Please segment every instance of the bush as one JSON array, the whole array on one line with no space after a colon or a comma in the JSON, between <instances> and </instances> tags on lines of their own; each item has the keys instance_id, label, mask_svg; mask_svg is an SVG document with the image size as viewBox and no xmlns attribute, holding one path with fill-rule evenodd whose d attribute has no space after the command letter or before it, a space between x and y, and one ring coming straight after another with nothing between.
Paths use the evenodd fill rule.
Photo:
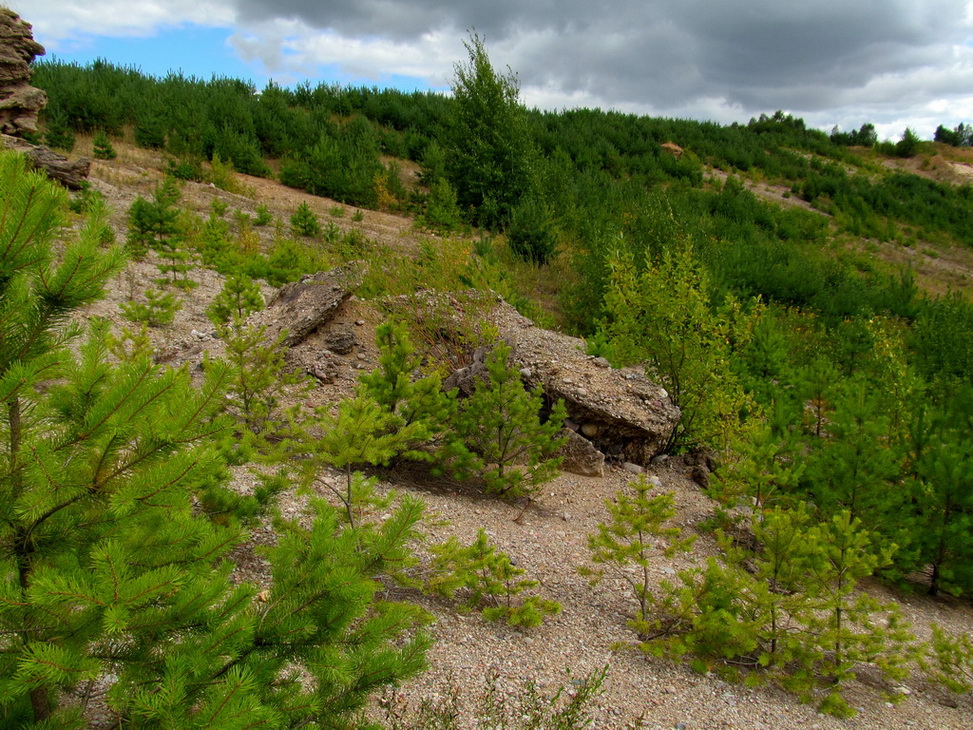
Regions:
<instances>
[{"instance_id":1,"label":"bush","mask_svg":"<svg viewBox=\"0 0 973 730\"><path fill-rule=\"evenodd\" d=\"M531 198L514 208L509 226L506 231L511 249L522 259L540 265L547 264L555 254L557 247L557 236L550 212L539 198Z\"/></svg>"},{"instance_id":2,"label":"bush","mask_svg":"<svg viewBox=\"0 0 973 730\"><path fill-rule=\"evenodd\" d=\"M109 160L117 158L117 153L112 145L107 133L101 130L95 136L93 142L94 147L93 152L95 158L103 160Z\"/></svg>"},{"instance_id":3,"label":"bush","mask_svg":"<svg viewBox=\"0 0 973 730\"><path fill-rule=\"evenodd\" d=\"M144 323L151 327L158 327L172 323L176 314L182 306L178 298L171 292L163 294L150 287L145 292L145 302L131 300L120 305L123 316L134 323Z\"/></svg>"},{"instance_id":4,"label":"bush","mask_svg":"<svg viewBox=\"0 0 973 730\"><path fill-rule=\"evenodd\" d=\"M302 202L290 219L291 227L295 235L316 238L322 234L322 229L319 221L317 217L306 202Z\"/></svg>"}]
</instances>

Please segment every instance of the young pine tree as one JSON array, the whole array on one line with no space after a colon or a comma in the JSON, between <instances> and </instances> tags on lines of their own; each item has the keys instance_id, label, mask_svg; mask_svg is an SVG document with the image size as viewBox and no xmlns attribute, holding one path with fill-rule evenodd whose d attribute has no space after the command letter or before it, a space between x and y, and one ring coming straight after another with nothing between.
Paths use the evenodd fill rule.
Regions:
<instances>
[{"instance_id":1,"label":"young pine tree","mask_svg":"<svg viewBox=\"0 0 973 730\"><path fill-rule=\"evenodd\" d=\"M560 460L551 456L564 442L556 437L566 416L563 402L556 403L547 421L541 421L542 395L540 389L529 392L524 388L519 372L511 361L509 346L501 341L486 358L487 377L478 382L475 392L462 404L456 427L472 450L479 455L484 464L481 470L488 490L510 497L529 496L536 488L556 475Z\"/></svg>"},{"instance_id":2,"label":"young pine tree","mask_svg":"<svg viewBox=\"0 0 973 730\"><path fill-rule=\"evenodd\" d=\"M291 228L294 234L307 237L317 237L321 235L322 231L320 223L317 217L306 202L302 202L298 207L295 212L290 218Z\"/></svg>"},{"instance_id":3,"label":"young pine tree","mask_svg":"<svg viewBox=\"0 0 973 730\"><path fill-rule=\"evenodd\" d=\"M95 136L93 142L93 154L96 159L107 160L116 159L117 153L112 144L107 134L104 130L100 130Z\"/></svg>"},{"instance_id":4,"label":"young pine tree","mask_svg":"<svg viewBox=\"0 0 973 730\"><path fill-rule=\"evenodd\" d=\"M432 577L425 587L428 591L451 599L459 592L465 593L463 608L481 611L484 618L490 621L504 620L511 626L531 627L541 625L545 616L558 614L561 609L560 604L532 593L521 595L539 585L538 581L523 577L525 570L516 566L508 555L498 551L490 542L485 530L481 529L476 538L469 546L463 546L455 537L433 547Z\"/></svg>"},{"instance_id":5,"label":"young pine tree","mask_svg":"<svg viewBox=\"0 0 973 730\"><path fill-rule=\"evenodd\" d=\"M246 274L228 276L219 294L214 299L207 311L207 315L213 324L217 326L224 325L231 321L242 321L251 313L263 309L265 302L259 286Z\"/></svg>"},{"instance_id":6,"label":"young pine tree","mask_svg":"<svg viewBox=\"0 0 973 730\"><path fill-rule=\"evenodd\" d=\"M414 460L434 462L437 469L448 468L454 475L465 476L474 466L475 458L468 450L454 428L458 407L455 391L443 392L441 375L435 374L418 377L422 362L409 339L407 327L399 323L387 322L376 328L376 339L379 350L379 368L360 377L359 393L373 400L394 417L394 429L399 430L406 429L409 439L402 443L401 456Z\"/></svg>"},{"instance_id":7,"label":"young pine tree","mask_svg":"<svg viewBox=\"0 0 973 730\"><path fill-rule=\"evenodd\" d=\"M676 515L672 493L651 496L653 485L642 475L628 484L629 489L617 492L614 501L606 500L606 506L611 517L611 523L599 523L597 532L587 536L593 562L611 570L612 574L624 580L630 587L638 604L638 611L628 624L643 638L648 634L651 610L654 604L651 591L654 583L649 569L657 553L670 557L677 552L688 550L695 540L695 536L683 537L680 528L663 526ZM604 577L605 569L594 570L583 568L579 570L596 584ZM664 547L658 548L659 543L664 543Z\"/></svg>"},{"instance_id":8,"label":"young pine tree","mask_svg":"<svg viewBox=\"0 0 973 730\"><path fill-rule=\"evenodd\" d=\"M174 206L181 194L174 179L168 176L163 183L157 187L151 200L139 197L133 202L129 209L128 231L126 248L133 257L142 258L150 248L158 248L165 245L168 240L178 234L179 230L177 223L178 212Z\"/></svg>"},{"instance_id":9,"label":"young pine tree","mask_svg":"<svg viewBox=\"0 0 973 730\"><path fill-rule=\"evenodd\" d=\"M339 528L336 511L319 504L310 526L280 521L278 544L267 552L270 568L266 591L230 579L229 551L242 541L240 513L254 511L224 486L227 464L213 440L228 426L219 416L228 369L213 365L201 390L193 387L187 370L160 371L146 356L109 366L104 328L95 332L76 358L63 346L78 330L70 325L72 311L98 297L122 260L118 249L102 249L96 220L55 253L54 238L63 228L64 193L37 174L27 172L20 156L0 155L0 635L0 726L25 728L86 728L85 705L93 683L103 684L113 725L136 728L353 727L371 692L421 669L427 639L417 628L423 620L416 608L377 600L376 557L357 535ZM387 555L410 540L415 510L395 518L381 546ZM221 515L206 513L212 503L227 506Z\"/></svg>"}]
</instances>

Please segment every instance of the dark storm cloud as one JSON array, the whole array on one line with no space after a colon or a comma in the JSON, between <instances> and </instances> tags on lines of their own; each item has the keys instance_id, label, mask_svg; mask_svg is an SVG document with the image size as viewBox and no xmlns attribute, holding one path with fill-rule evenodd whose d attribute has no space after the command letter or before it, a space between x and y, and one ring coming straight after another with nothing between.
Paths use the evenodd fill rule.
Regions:
<instances>
[{"instance_id":1,"label":"dark storm cloud","mask_svg":"<svg viewBox=\"0 0 973 730\"><path fill-rule=\"evenodd\" d=\"M496 0L492 2L429 0L337 0L330 2L299 0L236 0L243 21L290 18L345 36L384 38L401 44L416 41L429 32L451 32L461 37L472 28L485 37L492 56L517 70L524 87L592 97L608 104L639 105L656 110L692 106L694 100L720 99L726 107L754 111L790 108L811 112L850 101L849 96L880 78L949 63L956 48L966 45L970 31L966 3L959 0L678 0L674 1ZM938 82L941 93L967 93L967 88Z\"/></svg>"}]
</instances>

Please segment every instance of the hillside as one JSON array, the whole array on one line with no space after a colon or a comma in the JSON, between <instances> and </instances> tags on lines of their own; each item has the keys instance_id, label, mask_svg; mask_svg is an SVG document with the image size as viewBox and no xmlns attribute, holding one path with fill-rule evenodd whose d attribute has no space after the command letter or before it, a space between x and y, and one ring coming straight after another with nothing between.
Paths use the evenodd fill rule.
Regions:
<instances>
[{"instance_id":1,"label":"hillside","mask_svg":"<svg viewBox=\"0 0 973 730\"><path fill-rule=\"evenodd\" d=\"M0 721L27 727L368 727L367 716L392 728L965 728L973 715L973 192L962 126L952 142L877 142L873 127L827 135L782 112L727 126L582 109L551 113L523 108L513 73L497 73L475 34L451 96L306 84L291 89L230 79L154 78L102 61L83 67L47 61L31 68L45 110L12 108L0 124L42 169L52 147L66 152L71 194L29 170L20 154L0 153L0 708ZM12 12L0 12L19 49L0 58L25 85L37 47Z\"/></svg>"},{"instance_id":2,"label":"hillside","mask_svg":"<svg viewBox=\"0 0 973 730\"><path fill-rule=\"evenodd\" d=\"M692 671L685 665L612 648L633 638L623 624L633 607L621 586L610 581L592 589L572 568L589 564L586 538L606 516L604 504L634 476L617 462L601 477L581 477L565 473L546 485L520 520L521 505L487 497L470 486L405 467L381 472L380 490L395 489L419 495L447 524L430 528L430 540L439 541L454 535L464 542L474 539L480 528L538 582L543 596L561 602L562 612L538 628L522 631L486 623L476 614L458 613L446 603L407 590L402 597L417 601L433 614L436 643L429 655L431 669L399 690L394 701L415 707L424 699L445 700L454 688L465 705L493 676L501 693L514 697L532 679L545 692L608 665L603 694L593 701L594 728L670 728L682 723L688 728L889 727L966 728L973 703L916 677L898 685L866 674L848 687L849 702L861 713L853 720L840 720L821 715L811 706L774 687L747 688ZM248 194L235 195L204 184L186 183L180 205L203 214L215 199L227 202L231 209L254 213L258 204L265 204L276 217L286 218L301 203L307 202L321 219L361 232L383 245L384 255L409 260L432 238L416 230L410 217L365 210L363 221L351 221L353 209L261 179L237 175ZM304 407L329 407L352 395L359 373L376 367L375 327L387 315L372 302L359 299L347 302L305 348L323 347L330 332L353 331L355 345L348 354L331 356L336 364L332 383L319 383L302 400ZM718 506L691 477L693 465L673 457L645 470L675 495L678 514L674 522L700 537L691 553L671 559L659 556L651 568L655 580L671 578L678 569L701 565L707 556L720 554L708 523ZM125 236L125 212L137 195L147 195L162 178L163 156L117 142L118 160L94 162L90 184L110 201L117 237ZM172 365L187 357L199 363L201 350L222 354L204 310L221 285L221 276L201 268L192 275L201 284L189 293L173 324L151 332L158 350L177 353ZM973 610L967 602L898 593L873 582L866 589L885 600L897 601L919 637L927 639L933 621L958 634L973 632ZM131 263L104 300L87 311L125 325L118 315L118 305L158 276L152 257L141 263ZM263 568L247 548L237 552L240 579L263 581ZM286 491L280 507L286 515L299 515L306 507L306 498ZM875 690L909 692L903 703L892 706ZM256 543L273 539L267 525L254 533ZM251 478L243 476L239 489L252 488ZM88 142L82 138L76 151L84 153Z\"/></svg>"}]
</instances>

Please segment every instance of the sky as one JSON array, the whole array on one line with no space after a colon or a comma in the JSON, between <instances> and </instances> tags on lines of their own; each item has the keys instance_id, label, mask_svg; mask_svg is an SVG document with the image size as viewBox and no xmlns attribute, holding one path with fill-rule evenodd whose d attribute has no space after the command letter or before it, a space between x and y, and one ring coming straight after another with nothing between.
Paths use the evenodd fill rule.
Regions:
<instances>
[{"instance_id":1,"label":"sky","mask_svg":"<svg viewBox=\"0 0 973 730\"><path fill-rule=\"evenodd\" d=\"M873 122L881 138L898 139L907 126L929 140L937 126L973 122L973 0L0 0L33 25L35 38L45 46L49 57L85 63L98 58L160 76L172 70L207 79L214 75L250 79L261 88L270 78L283 85L310 82L448 91L455 64L467 59L463 44L473 30L483 39L495 68L516 72L524 104L542 109L599 108L655 116L744 123L752 117L781 110L803 118L811 128L851 130Z\"/></svg>"}]
</instances>

